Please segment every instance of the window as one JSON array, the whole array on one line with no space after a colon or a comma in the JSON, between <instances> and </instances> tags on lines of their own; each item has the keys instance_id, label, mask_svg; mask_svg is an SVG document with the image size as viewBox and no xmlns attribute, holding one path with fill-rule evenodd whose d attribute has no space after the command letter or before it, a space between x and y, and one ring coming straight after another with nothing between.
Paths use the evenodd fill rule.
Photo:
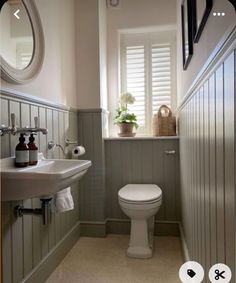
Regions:
<instances>
[{"instance_id":1,"label":"window","mask_svg":"<svg viewBox=\"0 0 236 283\"><path fill-rule=\"evenodd\" d=\"M134 34L121 34L121 90L130 92L135 96L136 100L134 104L129 106L129 110L137 115L139 127L138 132L140 134L151 134L152 124L152 118L162 104L165 104L171 107L174 107L174 97L176 80L175 77L175 37L173 32L169 32L163 33L160 32L156 33Z\"/></svg>"},{"instance_id":2,"label":"window","mask_svg":"<svg viewBox=\"0 0 236 283\"><path fill-rule=\"evenodd\" d=\"M18 42L16 45L16 64L17 68L22 69L23 69L28 66L32 58L33 48L33 43L31 42Z\"/></svg>"}]
</instances>

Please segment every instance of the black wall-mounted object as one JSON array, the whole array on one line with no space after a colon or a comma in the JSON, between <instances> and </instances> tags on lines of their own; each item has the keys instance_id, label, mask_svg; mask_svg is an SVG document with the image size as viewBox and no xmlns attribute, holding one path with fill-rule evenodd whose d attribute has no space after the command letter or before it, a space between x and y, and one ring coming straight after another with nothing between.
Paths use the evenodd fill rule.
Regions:
<instances>
[{"instance_id":1,"label":"black wall-mounted object","mask_svg":"<svg viewBox=\"0 0 236 283\"><path fill-rule=\"evenodd\" d=\"M213 5L213 0L203 0L205 1L199 0L193 0L193 11L192 9L193 15L193 29L194 43L197 43L199 40L204 28L210 13Z\"/></svg>"},{"instance_id":2,"label":"black wall-mounted object","mask_svg":"<svg viewBox=\"0 0 236 283\"><path fill-rule=\"evenodd\" d=\"M183 63L183 69L186 70L193 54L193 17L192 19L193 12L192 14L193 8L193 1L191 0L183 0L181 6L181 15L182 35L182 43Z\"/></svg>"},{"instance_id":3,"label":"black wall-mounted object","mask_svg":"<svg viewBox=\"0 0 236 283\"><path fill-rule=\"evenodd\" d=\"M230 3L234 6L235 12L236 10L236 0L228 0L230 2L232 2Z\"/></svg>"},{"instance_id":4,"label":"black wall-mounted object","mask_svg":"<svg viewBox=\"0 0 236 283\"><path fill-rule=\"evenodd\" d=\"M8 1L6 0L2 0L0 4L0 11L5 3L6 2Z\"/></svg>"}]
</instances>

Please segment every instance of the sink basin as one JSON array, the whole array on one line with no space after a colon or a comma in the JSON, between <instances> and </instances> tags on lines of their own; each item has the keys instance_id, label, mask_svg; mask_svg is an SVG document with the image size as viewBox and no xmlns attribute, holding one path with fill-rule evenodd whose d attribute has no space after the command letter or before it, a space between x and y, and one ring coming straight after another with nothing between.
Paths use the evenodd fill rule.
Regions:
<instances>
[{"instance_id":1,"label":"sink basin","mask_svg":"<svg viewBox=\"0 0 236 283\"><path fill-rule=\"evenodd\" d=\"M45 159L41 153L39 155L39 161L37 165L23 168L18 168L14 167L14 157L1 159L1 179L2 197L2 201L21 200L38 197L41 198L50 197L59 191L69 186L73 183L81 179L91 165L91 161L87 160L54 159Z\"/></svg>"}]
</instances>

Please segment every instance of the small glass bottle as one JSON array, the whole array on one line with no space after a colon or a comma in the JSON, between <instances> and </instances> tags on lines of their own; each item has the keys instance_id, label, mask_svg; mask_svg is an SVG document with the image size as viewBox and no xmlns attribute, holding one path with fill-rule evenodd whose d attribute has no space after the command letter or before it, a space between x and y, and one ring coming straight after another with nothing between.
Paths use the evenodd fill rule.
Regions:
<instances>
[{"instance_id":1,"label":"small glass bottle","mask_svg":"<svg viewBox=\"0 0 236 283\"><path fill-rule=\"evenodd\" d=\"M30 136L28 145L29 149L29 165L37 165L38 161L38 148L36 144L35 143L35 139L32 133Z\"/></svg>"},{"instance_id":2,"label":"small glass bottle","mask_svg":"<svg viewBox=\"0 0 236 283\"><path fill-rule=\"evenodd\" d=\"M16 147L15 152L15 166L18 167L27 167L29 164L29 149L26 143L25 144L25 139L24 134L20 134L19 142Z\"/></svg>"}]
</instances>

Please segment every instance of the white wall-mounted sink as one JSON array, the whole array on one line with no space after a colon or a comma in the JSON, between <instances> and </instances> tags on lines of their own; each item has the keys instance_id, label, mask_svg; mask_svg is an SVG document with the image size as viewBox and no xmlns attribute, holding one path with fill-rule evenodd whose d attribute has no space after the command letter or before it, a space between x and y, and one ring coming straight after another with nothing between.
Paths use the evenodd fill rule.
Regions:
<instances>
[{"instance_id":1,"label":"white wall-mounted sink","mask_svg":"<svg viewBox=\"0 0 236 283\"><path fill-rule=\"evenodd\" d=\"M42 154L39 154L39 161L37 165L23 168L18 168L14 167L14 157L1 159L1 179L2 201L21 200L38 197L49 197L53 195L57 192L69 186L73 183L81 179L91 165L91 161L87 160L54 159L45 159Z\"/></svg>"}]
</instances>

